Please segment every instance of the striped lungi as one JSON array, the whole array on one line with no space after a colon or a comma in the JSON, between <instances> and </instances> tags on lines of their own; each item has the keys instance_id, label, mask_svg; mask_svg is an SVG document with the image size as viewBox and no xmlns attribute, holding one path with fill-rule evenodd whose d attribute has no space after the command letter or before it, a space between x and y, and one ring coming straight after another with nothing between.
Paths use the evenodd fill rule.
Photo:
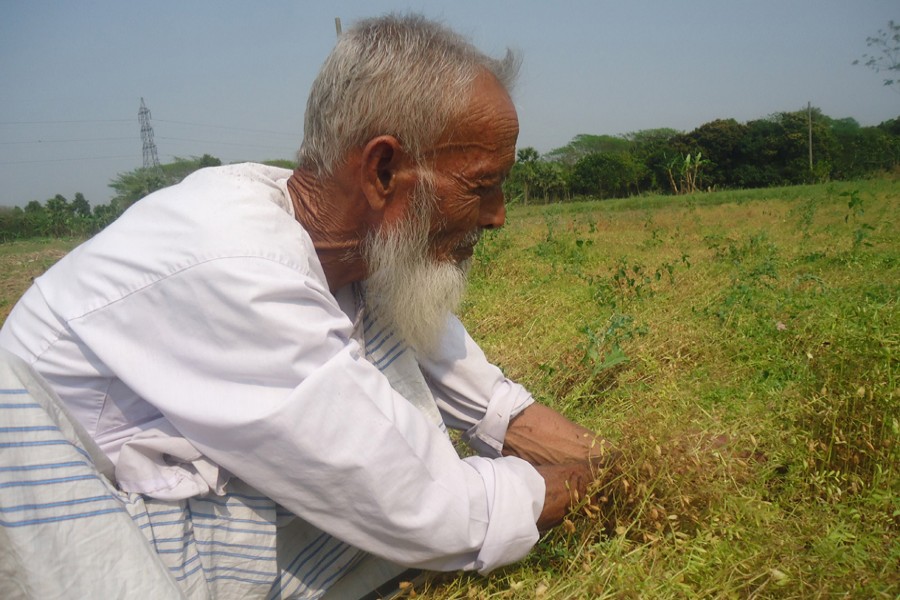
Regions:
<instances>
[{"instance_id":1,"label":"striped lungi","mask_svg":"<svg viewBox=\"0 0 900 600\"><path fill-rule=\"evenodd\" d=\"M166 502L117 490L112 482L112 465L79 425L69 418L54 392L24 362L0 348L0 598L300 598L321 598L335 582L342 598L358 597L400 572L401 568L370 556L314 528L238 480L230 481L225 495ZM357 570L349 581L338 581L353 568ZM367 573L359 573L359 563L365 564Z\"/></svg>"}]
</instances>

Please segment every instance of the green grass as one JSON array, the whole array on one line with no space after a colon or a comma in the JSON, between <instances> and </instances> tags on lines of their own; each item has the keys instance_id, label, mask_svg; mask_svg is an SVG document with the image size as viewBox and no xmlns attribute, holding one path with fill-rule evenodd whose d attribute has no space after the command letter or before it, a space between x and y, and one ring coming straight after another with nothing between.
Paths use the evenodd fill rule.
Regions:
<instances>
[{"instance_id":1,"label":"green grass","mask_svg":"<svg viewBox=\"0 0 900 600\"><path fill-rule=\"evenodd\" d=\"M74 247L81 240L67 239L33 239L29 240L0 243L0 325L2 325L18 298L28 289L34 278L41 274Z\"/></svg>"},{"instance_id":2,"label":"green grass","mask_svg":"<svg viewBox=\"0 0 900 600\"><path fill-rule=\"evenodd\" d=\"M548 533L526 560L489 575L448 574L415 591L423 598L896 598L900 593L900 417L896 382L900 323L897 307L900 285L900 195L896 181L888 179L813 186L511 208L506 229L488 234L478 249L462 318L490 357L546 403L612 439L624 454L620 473L598 486L598 496L570 517L571 526ZM73 242L22 242L1 245L0 318L35 276L70 248Z\"/></svg>"},{"instance_id":3,"label":"green grass","mask_svg":"<svg viewBox=\"0 0 900 600\"><path fill-rule=\"evenodd\" d=\"M874 181L548 206L513 207L504 230L489 235L480 248L462 318L490 357L544 401L615 441L626 457L619 477L604 489L600 513L573 515L574 533L561 529L548 534L528 559L485 578L467 575L439 579L418 595L430 598L487 598L896 597L900 594L900 449L900 413L895 380L900 332L897 304L900 287L900 198L895 181Z\"/></svg>"}]
</instances>

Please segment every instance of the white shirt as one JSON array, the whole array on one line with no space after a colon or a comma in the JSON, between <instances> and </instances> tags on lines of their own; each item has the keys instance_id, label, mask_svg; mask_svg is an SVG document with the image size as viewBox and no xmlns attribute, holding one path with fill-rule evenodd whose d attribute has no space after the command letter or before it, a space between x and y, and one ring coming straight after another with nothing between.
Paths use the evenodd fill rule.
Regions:
<instances>
[{"instance_id":1,"label":"white shirt","mask_svg":"<svg viewBox=\"0 0 900 600\"><path fill-rule=\"evenodd\" d=\"M313 525L361 549L405 565L444 570L473 569L486 572L524 557L538 538L535 523L543 504L544 482L531 465L513 457L498 457L508 419L533 401L530 394L491 365L457 319L452 319L439 352L419 363L448 426L466 429L478 449L495 457L459 458L447 437L391 386L383 374L366 360L353 336L353 321L329 289L309 236L294 218L286 186L289 170L249 164L205 169L138 202L107 229L74 250L38 280L17 304L0 333L0 344L27 360L43 375L115 464L119 487L163 499L179 499L219 491L232 473Z\"/></svg>"}]
</instances>

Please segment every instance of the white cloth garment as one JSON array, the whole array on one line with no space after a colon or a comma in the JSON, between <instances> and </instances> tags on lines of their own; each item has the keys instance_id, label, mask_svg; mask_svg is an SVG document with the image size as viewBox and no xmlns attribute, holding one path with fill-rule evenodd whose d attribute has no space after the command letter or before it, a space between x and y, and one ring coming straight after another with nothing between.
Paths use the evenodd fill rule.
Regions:
<instances>
[{"instance_id":1,"label":"white cloth garment","mask_svg":"<svg viewBox=\"0 0 900 600\"><path fill-rule=\"evenodd\" d=\"M528 393L491 365L457 319L452 319L438 353L417 361L445 423L461 430L483 456L460 459L443 431L395 390L354 339L352 313L331 294L309 237L293 217L285 183L291 172L261 165L237 165L203 170L138 202L112 225L70 254L36 281L15 308L0 333L0 345L25 359L48 380L71 412L114 463L120 489L167 501L220 493L232 474L313 526L357 548L404 565L443 570L474 569L484 573L524 557L538 538L535 522L543 505L544 481L530 465L513 457L498 458L508 420L533 401Z\"/></svg>"}]
</instances>

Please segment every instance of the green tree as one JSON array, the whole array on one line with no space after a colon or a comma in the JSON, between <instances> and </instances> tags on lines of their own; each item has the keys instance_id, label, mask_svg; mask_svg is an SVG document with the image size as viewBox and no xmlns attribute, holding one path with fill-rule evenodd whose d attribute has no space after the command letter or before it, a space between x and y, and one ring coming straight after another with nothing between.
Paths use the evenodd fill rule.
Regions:
<instances>
[{"instance_id":1,"label":"green tree","mask_svg":"<svg viewBox=\"0 0 900 600\"><path fill-rule=\"evenodd\" d=\"M569 185L569 181L568 172L564 165L554 162L538 161L534 163L535 181L534 187L541 196L544 203L555 201L560 201L568 197Z\"/></svg>"},{"instance_id":2,"label":"green tree","mask_svg":"<svg viewBox=\"0 0 900 600\"><path fill-rule=\"evenodd\" d=\"M863 177L877 171L892 169L898 162L897 150L900 139L891 135L888 130L878 127L861 127L855 119L846 118L831 121L831 130L836 142L836 149L833 155L833 176L839 179L850 179Z\"/></svg>"},{"instance_id":3,"label":"green tree","mask_svg":"<svg viewBox=\"0 0 900 600\"><path fill-rule=\"evenodd\" d=\"M6 242L21 238L27 235L25 221L25 214L21 207L0 207L0 242Z\"/></svg>"},{"instance_id":4,"label":"green tree","mask_svg":"<svg viewBox=\"0 0 900 600\"><path fill-rule=\"evenodd\" d=\"M117 192L111 203L119 210L123 211L132 204L150 193L180 182L188 175L201 168L208 166L218 166L222 164L218 158L205 154L201 157L183 158L177 157L170 163L163 164L158 168L140 168L119 174L108 184Z\"/></svg>"},{"instance_id":5,"label":"green tree","mask_svg":"<svg viewBox=\"0 0 900 600\"><path fill-rule=\"evenodd\" d=\"M168 185L168 179L161 170L150 168L140 168L127 172L118 174L108 185L117 192L111 202L122 210L149 194Z\"/></svg>"},{"instance_id":6,"label":"green tree","mask_svg":"<svg viewBox=\"0 0 900 600\"><path fill-rule=\"evenodd\" d=\"M70 234L74 211L72 206L64 196L58 194L46 201L45 206L49 220L49 234L58 237Z\"/></svg>"},{"instance_id":7,"label":"green tree","mask_svg":"<svg viewBox=\"0 0 900 600\"><path fill-rule=\"evenodd\" d=\"M691 194L702 189L702 176L710 161L704 158L701 151L694 154L679 155L671 159L667 166L667 173L671 189L674 194Z\"/></svg>"},{"instance_id":8,"label":"green tree","mask_svg":"<svg viewBox=\"0 0 900 600\"><path fill-rule=\"evenodd\" d=\"M638 190L639 183L644 174L645 166L629 152L617 153L594 153L581 158L574 166L572 176L572 189L577 193L593 195L603 198L625 197Z\"/></svg>"},{"instance_id":9,"label":"green tree","mask_svg":"<svg viewBox=\"0 0 900 600\"><path fill-rule=\"evenodd\" d=\"M76 193L71 205L73 212L76 217L85 218L91 217L91 206L81 192Z\"/></svg>"},{"instance_id":10,"label":"green tree","mask_svg":"<svg viewBox=\"0 0 900 600\"><path fill-rule=\"evenodd\" d=\"M48 214L41 202L37 200L31 200L26 205L24 211L24 229L22 237L26 237L45 236L50 235L50 228Z\"/></svg>"},{"instance_id":11,"label":"green tree","mask_svg":"<svg viewBox=\"0 0 900 600\"><path fill-rule=\"evenodd\" d=\"M630 150L633 144L628 140L622 137L603 135L579 134L574 137L567 145L550 151L544 156L547 160L561 163L570 167L583 157L595 153L607 153L626 152Z\"/></svg>"},{"instance_id":12,"label":"green tree","mask_svg":"<svg viewBox=\"0 0 900 600\"><path fill-rule=\"evenodd\" d=\"M668 128L657 128L635 131L622 136L633 143L632 153L635 158L642 166L642 177L638 184L640 190L654 190L662 192L668 189L667 166L671 156L676 155L675 142L682 134L679 130Z\"/></svg>"},{"instance_id":13,"label":"green tree","mask_svg":"<svg viewBox=\"0 0 900 600\"><path fill-rule=\"evenodd\" d=\"M536 149L532 147L525 147L517 151L517 159L510 173L508 181L507 191L516 192L521 191L523 204L528 205L532 189L538 182L538 163L540 155Z\"/></svg>"},{"instance_id":14,"label":"green tree","mask_svg":"<svg viewBox=\"0 0 900 600\"><path fill-rule=\"evenodd\" d=\"M735 169L744 159L742 152L744 138L747 134L747 126L739 123L733 119L718 119L702 125L688 134L684 135L681 141L687 146L687 156L702 157L706 162L702 166L705 185L715 187L735 187Z\"/></svg>"},{"instance_id":15,"label":"green tree","mask_svg":"<svg viewBox=\"0 0 900 600\"><path fill-rule=\"evenodd\" d=\"M289 169L293 170L297 166L295 161L288 160L284 159L272 159L268 160L261 161L261 163L266 165Z\"/></svg>"}]
</instances>

